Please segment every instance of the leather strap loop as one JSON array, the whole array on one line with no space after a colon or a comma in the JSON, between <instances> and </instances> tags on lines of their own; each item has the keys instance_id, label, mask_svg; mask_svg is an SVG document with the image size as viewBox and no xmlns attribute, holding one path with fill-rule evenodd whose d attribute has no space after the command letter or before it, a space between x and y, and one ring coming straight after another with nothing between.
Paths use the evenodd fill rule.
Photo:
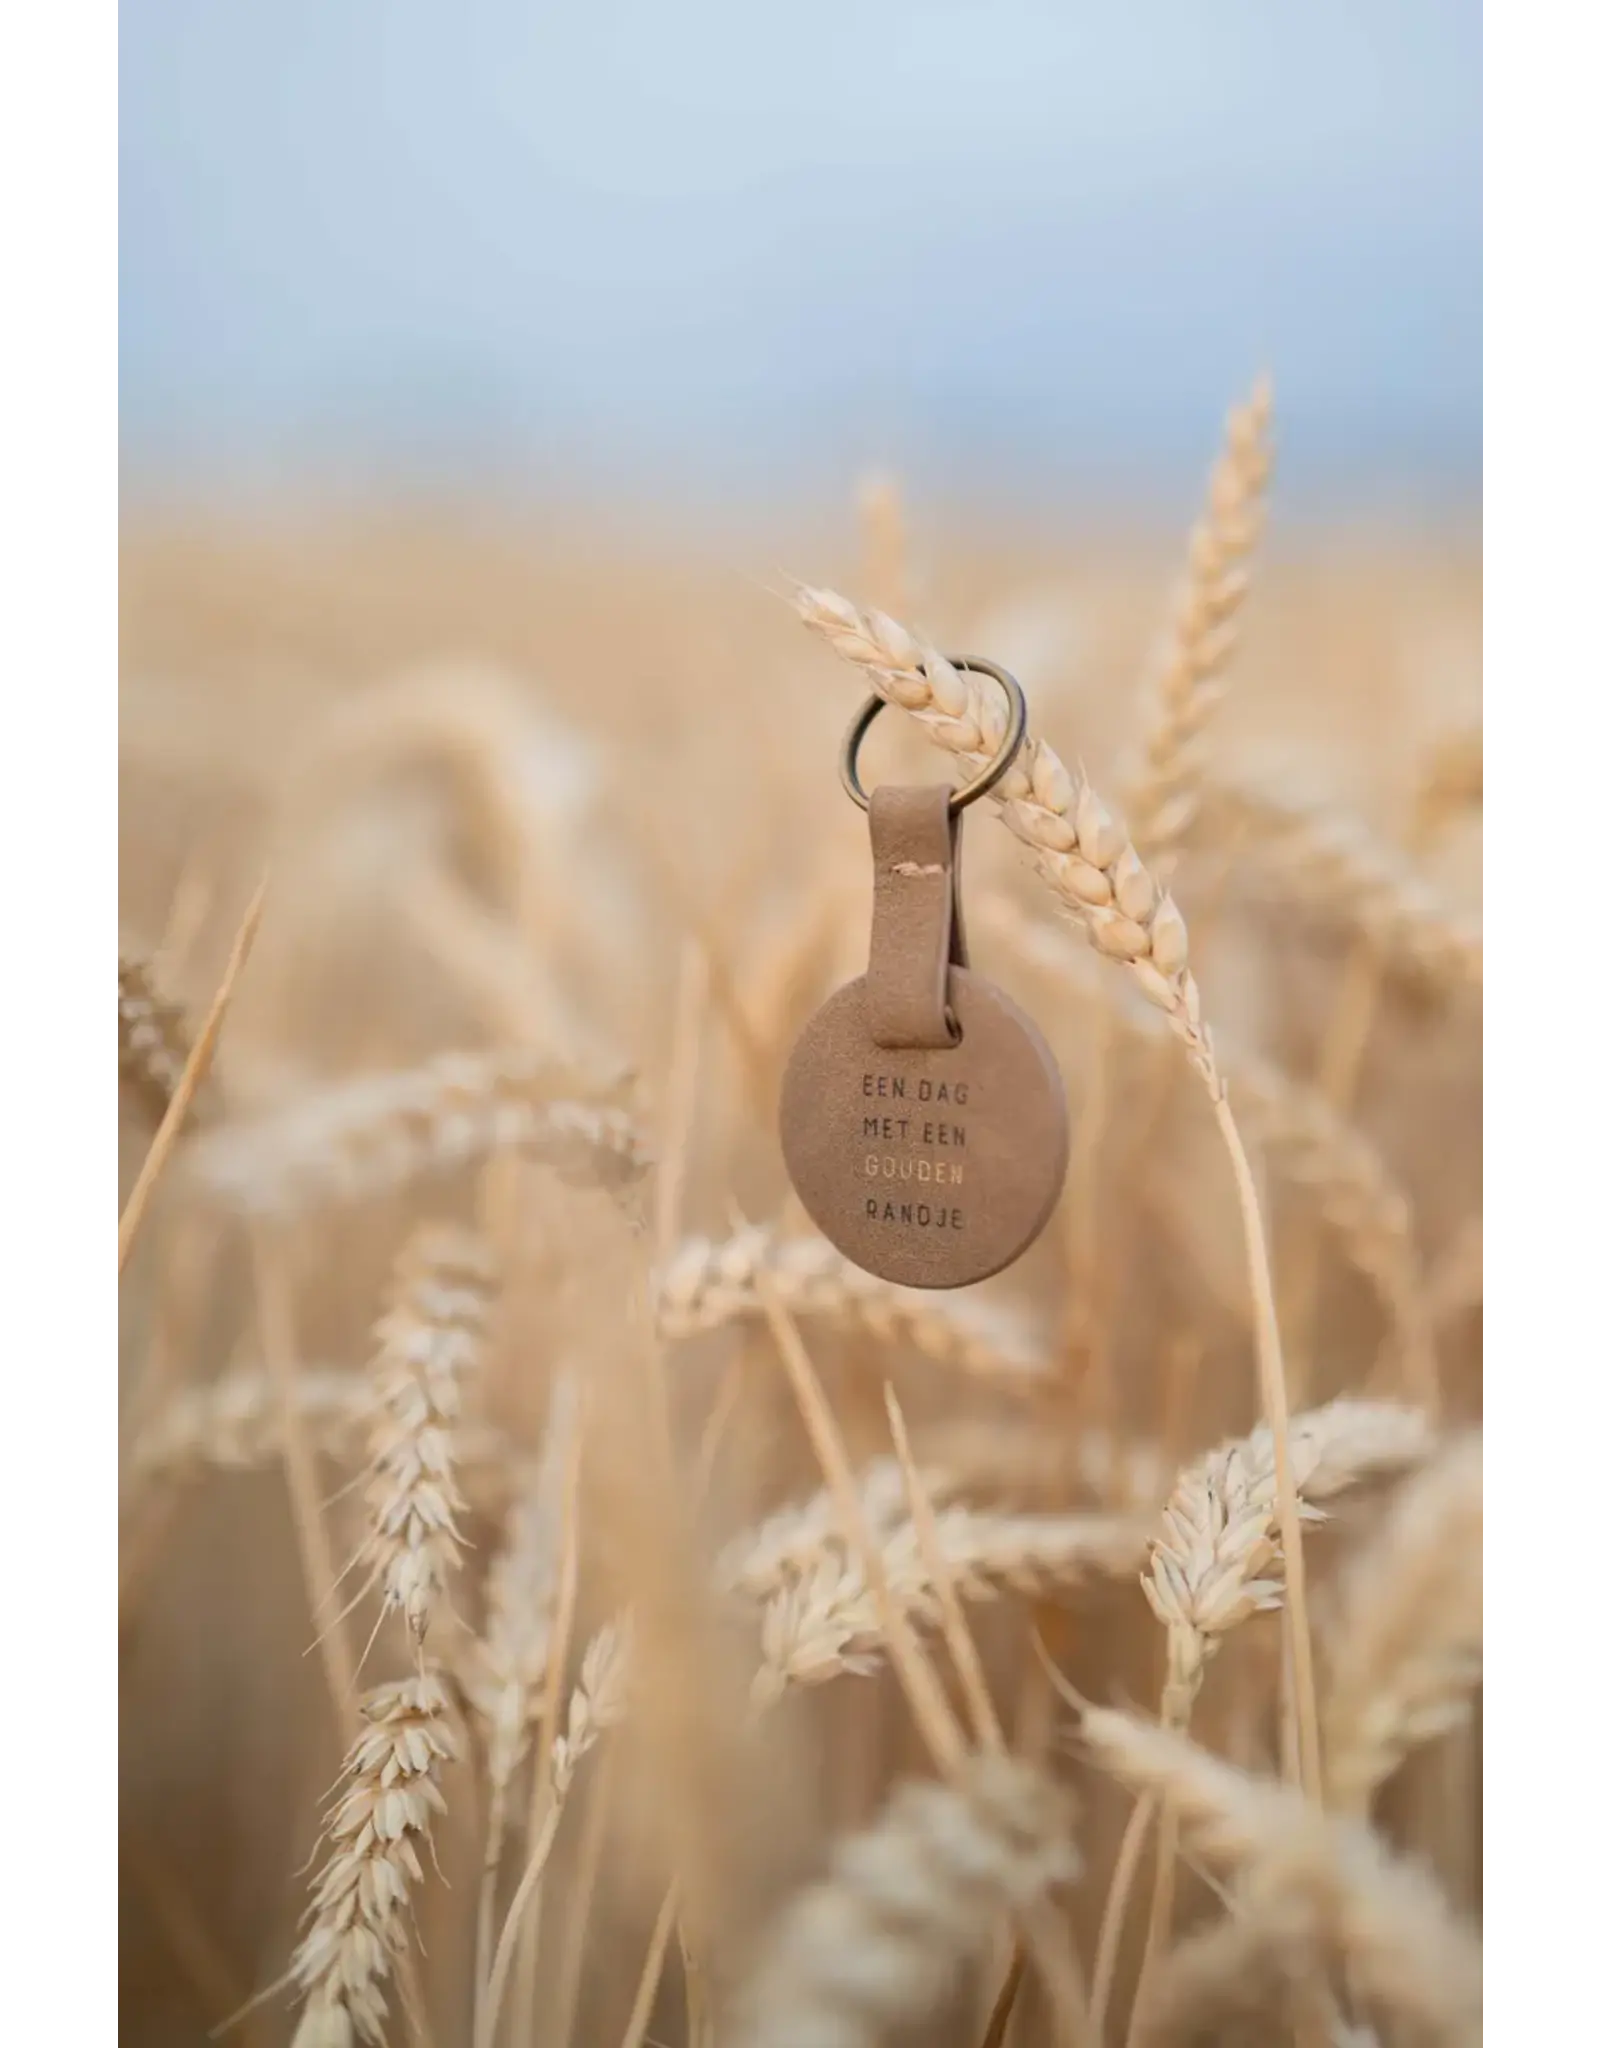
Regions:
<instances>
[{"instance_id":1,"label":"leather strap loop","mask_svg":"<svg viewBox=\"0 0 1600 2048\"><path fill-rule=\"evenodd\" d=\"M879 1047L937 1049L960 1041L949 1005L948 968L966 964L959 901L960 814L951 810L952 787L946 786L879 786L868 803L875 883L869 963L865 980L866 1018L873 1040Z\"/></svg>"}]
</instances>

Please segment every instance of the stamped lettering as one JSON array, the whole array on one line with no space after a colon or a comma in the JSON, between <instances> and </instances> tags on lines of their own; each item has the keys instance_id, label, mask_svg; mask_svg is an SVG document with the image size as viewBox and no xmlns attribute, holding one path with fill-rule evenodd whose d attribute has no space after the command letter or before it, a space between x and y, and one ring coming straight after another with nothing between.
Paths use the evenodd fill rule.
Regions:
<instances>
[{"instance_id":1,"label":"stamped lettering","mask_svg":"<svg viewBox=\"0 0 1600 2048\"><path fill-rule=\"evenodd\" d=\"M962 1033L951 1047L886 1049L872 1042L860 980L841 989L813 1018L796 1045L784 1082L781 1123L785 1156L796 1190L817 1227L861 1267L902 1284L938 1288L969 1284L1008 1265L1042 1229L1058 1197L1067 1158L1066 1107L1054 1061L1032 1024L1001 991L964 968L950 968L950 1000Z\"/></svg>"}]
</instances>

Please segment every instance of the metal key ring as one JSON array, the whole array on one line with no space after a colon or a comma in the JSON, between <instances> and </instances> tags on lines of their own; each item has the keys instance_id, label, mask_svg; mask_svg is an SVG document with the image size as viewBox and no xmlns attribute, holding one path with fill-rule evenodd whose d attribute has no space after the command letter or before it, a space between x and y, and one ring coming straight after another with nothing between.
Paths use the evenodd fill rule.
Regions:
<instances>
[{"instance_id":1,"label":"metal key ring","mask_svg":"<svg viewBox=\"0 0 1600 2048\"><path fill-rule=\"evenodd\" d=\"M1015 762L1026 736L1026 702L1019 682L1006 670L982 658L952 656L946 657L955 669L984 674L1001 684L1007 696L1009 711L1008 722L995 758L975 777L951 795L950 810L953 815L995 786ZM859 807L867 810L869 801L860 781L858 763L861 744L870 725L888 701L874 693L863 703L845 737L840 756L840 775L846 792Z\"/></svg>"}]
</instances>

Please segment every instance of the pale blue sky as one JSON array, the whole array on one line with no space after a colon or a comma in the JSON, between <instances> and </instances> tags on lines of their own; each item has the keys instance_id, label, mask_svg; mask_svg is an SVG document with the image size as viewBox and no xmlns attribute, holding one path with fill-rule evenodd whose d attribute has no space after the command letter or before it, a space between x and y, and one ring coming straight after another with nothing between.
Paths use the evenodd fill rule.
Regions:
<instances>
[{"instance_id":1,"label":"pale blue sky","mask_svg":"<svg viewBox=\"0 0 1600 2048\"><path fill-rule=\"evenodd\" d=\"M827 486L869 461L1062 491L1094 471L1193 475L1226 399L1269 360L1303 479L1330 488L1475 485L1481 399L1478 13L1463 0L1102 0L1102 5L818 0L802 8L744 0L567 0L127 0L121 15L122 403L130 473L393 469L637 484L672 475L689 491Z\"/></svg>"}]
</instances>

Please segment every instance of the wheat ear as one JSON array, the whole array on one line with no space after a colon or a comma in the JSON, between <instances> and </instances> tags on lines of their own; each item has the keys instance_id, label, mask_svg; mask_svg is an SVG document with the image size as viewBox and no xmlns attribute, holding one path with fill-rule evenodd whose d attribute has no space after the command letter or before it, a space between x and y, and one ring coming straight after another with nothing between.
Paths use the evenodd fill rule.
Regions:
<instances>
[{"instance_id":1,"label":"wheat ear","mask_svg":"<svg viewBox=\"0 0 1600 2048\"><path fill-rule=\"evenodd\" d=\"M1370 932L1358 936L1345 961L1329 1007L1312 1078L1316 1090L1336 1116L1345 1117L1356 1100L1367 1048L1379 1016L1388 975L1385 949ZM1470 744L1464 760L1459 741L1446 740L1433 752L1416 784L1403 843L1405 854L1421 861L1476 782L1476 799L1481 805L1482 757L1481 729L1477 735L1475 769ZM1302 1232L1290 1237L1284 1258L1286 1324L1293 1333L1308 1328L1317 1300L1319 1271L1318 1244L1313 1234ZM1431 1324L1420 1312L1414 1325L1413 1354L1428 1353L1431 1366Z\"/></svg>"},{"instance_id":2,"label":"wheat ear","mask_svg":"<svg viewBox=\"0 0 1600 2048\"><path fill-rule=\"evenodd\" d=\"M360 1703L365 1725L346 1758L342 1791L328 1817L323 1838L329 1853L313 1890L307 1930L290 1964L289 1977L306 2001L294 2038L294 2048L351 2048L352 2042L380 2043L387 2011L383 1984L408 1947L407 1921L413 1887L422 1881L419 1850L429 1842L433 1815L445 1805L437 1783L439 1765L455 1756L444 1688L436 1673L426 1668L413 1677L375 1689Z\"/></svg>"},{"instance_id":3,"label":"wheat ear","mask_svg":"<svg viewBox=\"0 0 1600 2048\"><path fill-rule=\"evenodd\" d=\"M1449 909L1433 887L1399 851L1382 841L1352 813L1298 801L1241 779L1213 780L1207 788L1206 808L1222 826L1270 856L1253 870L1273 891L1361 933L1387 962L1440 987L1482 988L1482 930Z\"/></svg>"},{"instance_id":4,"label":"wheat ear","mask_svg":"<svg viewBox=\"0 0 1600 2048\"><path fill-rule=\"evenodd\" d=\"M578 1385L569 1369L556 1377L552 1390L539 1454L508 1509L504 1539L487 1571L484 1628L469 1654L461 1679L467 1701L485 1722L488 1733L487 1769L491 1795L504 1795L526 1751L534 1725L542 1713L558 1581L562 1507L578 1424Z\"/></svg>"},{"instance_id":5,"label":"wheat ear","mask_svg":"<svg viewBox=\"0 0 1600 2048\"><path fill-rule=\"evenodd\" d=\"M739 1604L760 1606L761 1659L751 1687L752 1707L762 1711L792 1686L815 1687L845 1673L875 1669L886 1643L883 1607L852 1538L843 1530L834 1493L827 1489L729 1541L713 1566L717 1590ZM1029 1598L1047 1596L1098 1577L1131 1577L1148 1545L1148 1526L1141 1517L987 1514L952 1505L938 1508L933 1519L940 1560L964 1598L984 1599L1010 1592ZM867 1466L856 1480L860 1510L883 1570L892 1603L911 1626L930 1629L939 1619L938 1589L908 1510L902 1471L887 1457ZM923 1475L926 1488L935 1498L944 1484L936 1473ZM613 1682L613 1692L625 1692L625 1672Z\"/></svg>"},{"instance_id":6,"label":"wheat ear","mask_svg":"<svg viewBox=\"0 0 1600 2048\"><path fill-rule=\"evenodd\" d=\"M1282 1603L1284 1547L1274 1443L1266 1426L1205 1455L1181 1474L1165 1510L1143 1585L1152 1610L1166 1631L1166 1674L1161 1701L1162 1726L1186 1729L1206 1670L1226 1634L1256 1613L1274 1610ZM1297 1520L1321 1520L1318 1503L1361 1481L1415 1464L1432 1447L1432 1428L1423 1412L1342 1399L1295 1418L1289 1430L1290 1461L1295 1476ZM1142 2021L1157 1956L1166 1939L1173 1897L1176 1814L1164 1807L1156 1854L1155 1886L1134 2015ZM1145 1823L1144 1809L1137 1809L1128 1829L1128 1853ZM1104 1996L1114 1955L1114 1942L1096 1979Z\"/></svg>"},{"instance_id":7,"label":"wheat ear","mask_svg":"<svg viewBox=\"0 0 1600 2048\"><path fill-rule=\"evenodd\" d=\"M764 1598L803 1574L823 1553L848 1541L833 1492L826 1485L799 1501L787 1503L723 1544L712 1570L717 1589L747 1598ZM854 1477L858 1499L867 1525L880 1540L905 1519L908 1509L904 1476L897 1459L886 1454L868 1462ZM936 1501L948 1497L949 1486L943 1474L935 1469L922 1474L925 1487Z\"/></svg>"},{"instance_id":8,"label":"wheat ear","mask_svg":"<svg viewBox=\"0 0 1600 2048\"><path fill-rule=\"evenodd\" d=\"M524 1915L541 1882L579 1765L606 1731L621 1723L628 1709L631 1668L631 1627L626 1618L605 1625L591 1640L580 1663L578 1680L569 1698L563 1727L550 1746L550 1776L541 1824L509 1906L476 2021L474 2039L482 2044L492 2043Z\"/></svg>"},{"instance_id":9,"label":"wheat ear","mask_svg":"<svg viewBox=\"0 0 1600 2048\"><path fill-rule=\"evenodd\" d=\"M932 1517L937 1556L929 1560L912 1521L903 1521L879 1534L877 1545L891 1599L910 1625L923 1631L938 1627L941 1615L935 1569L943 1569L963 1599L980 1600L1008 1593L1032 1600L1059 1594L1092 1578L1130 1577L1137 1568L1149 1534L1143 1521L1103 1516L1003 1516L950 1507ZM842 1675L875 1670L886 1646L883 1606L854 1547L841 1541L824 1543L800 1570L774 1584L761 1577L761 1661L752 1684L752 1705L763 1710L792 1686L814 1687ZM749 1591L735 1577L731 1589L738 1595Z\"/></svg>"},{"instance_id":10,"label":"wheat ear","mask_svg":"<svg viewBox=\"0 0 1600 2048\"><path fill-rule=\"evenodd\" d=\"M1035 1339L991 1306L942 1300L888 1283L855 1267L824 1238L809 1235L783 1240L772 1226L747 1226L720 1243L699 1237L680 1242L655 1277L657 1325L668 1340L682 1340L738 1320L757 1319L763 1314L755 1276L761 1272L791 1315L864 1331L880 1342L910 1344L928 1357L979 1377L1039 1381L1048 1364Z\"/></svg>"},{"instance_id":11,"label":"wheat ear","mask_svg":"<svg viewBox=\"0 0 1600 2048\"><path fill-rule=\"evenodd\" d=\"M1181 1473L1165 1510L1143 1584L1150 1607L1167 1632L1168 1664L1162 1718L1177 1728L1186 1724L1204 1674L1224 1635L1254 1614L1276 1608L1283 1598L1281 1529L1270 1432L1264 1427L1208 1453ZM1319 1503L1367 1479L1403 1472L1426 1458L1434 1443L1433 1429L1424 1412L1379 1402L1341 1399L1293 1418L1289 1435L1300 1519L1311 1523L1323 1519Z\"/></svg>"},{"instance_id":12,"label":"wheat ear","mask_svg":"<svg viewBox=\"0 0 1600 2048\"><path fill-rule=\"evenodd\" d=\"M1263 523L1265 494L1272 467L1270 383L1262 377L1248 399L1228 413L1224 445L1211 474L1205 507L1193 530L1170 638L1157 672L1135 758L1124 784L1124 806L1135 841L1155 873L1165 876L1198 809L1210 753L1210 727L1225 690L1221 675L1236 638L1236 619L1249 587L1249 564Z\"/></svg>"},{"instance_id":13,"label":"wheat ear","mask_svg":"<svg viewBox=\"0 0 1600 2048\"><path fill-rule=\"evenodd\" d=\"M940 1475L948 1480L950 1492L974 1502L1003 1504L1019 1511L1055 1512L1086 1505L1127 1512L1159 1509L1169 1491L1176 1464L1158 1444L1135 1437L1122 1439L1107 1429L1078 1425L1074 1415L1068 1440L1040 1427L1041 1411L1031 1406L997 1418L957 1416L925 1427L928 1467L923 1476Z\"/></svg>"},{"instance_id":14,"label":"wheat ear","mask_svg":"<svg viewBox=\"0 0 1600 2048\"><path fill-rule=\"evenodd\" d=\"M1129 2048L1205 2048L1226 2042L1267 2042L1282 2036L1291 1984L1310 1982L1318 1964L1311 1928L1312 1912L1297 1894L1277 1893L1269 1911L1245 1910L1239 1901L1230 1919L1209 1924L1175 1946L1164 1964L1136 2028L1129 2032ZM1357 2048L1347 2034L1333 2036L1339 2048Z\"/></svg>"},{"instance_id":15,"label":"wheat ear","mask_svg":"<svg viewBox=\"0 0 1600 2048\"><path fill-rule=\"evenodd\" d=\"M263 875L236 931L220 981L123 1208L118 1229L118 1273L125 1269L157 1186L183 1130L185 1120L207 1076L236 987L251 954L265 904L269 877Z\"/></svg>"},{"instance_id":16,"label":"wheat ear","mask_svg":"<svg viewBox=\"0 0 1600 2048\"><path fill-rule=\"evenodd\" d=\"M608 1097L617 1091L604 1083L592 1099L562 1099L576 1077L524 1050L488 1054L451 1053L411 1071L363 1075L255 1120L218 1129L195 1147L190 1166L198 1184L237 1212L282 1220L323 1207L393 1194L430 1175L477 1163L494 1152L517 1152L580 1184L623 1185L639 1176L648 1162L646 1146L634 1121Z\"/></svg>"},{"instance_id":17,"label":"wheat ear","mask_svg":"<svg viewBox=\"0 0 1600 2048\"><path fill-rule=\"evenodd\" d=\"M1370 1540L1350 1563L1340 1588L1340 1619L1328 1641L1325 1721L1330 1805L1358 1815L1409 1750L1458 1724L1469 1713L1482 1662L1482 1441L1476 1431L1450 1447L1409 1481Z\"/></svg>"},{"instance_id":18,"label":"wheat ear","mask_svg":"<svg viewBox=\"0 0 1600 2048\"><path fill-rule=\"evenodd\" d=\"M161 992L151 963L119 954L119 1075L140 1093L149 1111L158 1122L169 1107L192 1048L192 1036L184 1009Z\"/></svg>"},{"instance_id":19,"label":"wheat ear","mask_svg":"<svg viewBox=\"0 0 1600 2048\"><path fill-rule=\"evenodd\" d=\"M493 1937L492 1918L504 1842L511 1784L546 1707L560 1580L563 1512L579 1442L580 1398L577 1380L569 1368L553 1382L538 1461L522 1483L508 1511L504 1541L488 1568L484 1633L470 1644L460 1682L468 1703L485 1723L488 1812L478 1918L478 1982L487 1981Z\"/></svg>"},{"instance_id":20,"label":"wheat ear","mask_svg":"<svg viewBox=\"0 0 1600 2048\"><path fill-rule=\"evenodd\" d=\"M1063 1790L1034 1768L1008 1756L971 1758L953 1783L901 1782L873 1828L837 1846L827 1877L807 1889L782 1913L738 1998L730 2027L730 2048L876 2048L901 2029L932 2017L953 1989L961 1967L984 1956L998 1921L1028 1912L1050 1888L1077 1876L1072 1805Z\"/></svg>"},{"instance_id":21,"label":"wheat ear","mask_svg":"<svg viewBox=\"0 0 1600 2048\"><path fill-rule=\"evenodd\" d=\"M129 1477L144 1483L172 1480L205 1465L239 1472L272 1464L283 1453L283 1393L263 1371L238 1369L209 1384L187 1388L166 1405L135 1438L129 1454ZM369 1453L376 1398L370 1375L336 1368L300 1366L291 1395L295 1414L316 1454L339 1464L362 1463ZM457 1466L485 1478L492 1472L511 1474L519 1461L516 1445L497 1428L483 1421L463 1421L457 1428L454 1447Z\"/></svg>"},{"instance_id":22,"label":"wheat ear","mask_svg":"<svg viewBox=\"0 0 1600 2048\"><path fill-rule=\"evenodd\" d=\"M1201 1749L1182 1734L1112 1709L1087 1709L1079 1730L1094 1759L1132 1788L1162 1796L1203 1859L1248 1882L1251 1907L1266 1912L1310 1909L1316 1934L1341 1961L1355 1996L1382 2008L1433 2048L1467 2048L1481 2032L1481 1957L1475 1939L1457 1922L1426 1872L1393 1857L1370 1831L1354 1822L1327 1820L1293 1789L1240 1772Z\"/></svg>"},{"instance_id":23,"label":"wheat ear","mask_svg":"<svg viewBox=\"0 0 1600 2048\"><path fill-rule=\"evenodd\" d=\"M1169 880L1198 803L1211 743L1211 726L1224 694L1224 670L1236 636L1236 618L1248 587L1248 562L1261 528L1270 458L1271 391L1263 378L1249 401L1229 414L1224 447L1211 476L1207 502L1191 534L1186 568L1173 621L1119 794L1135 843L1158 880ZM1112 1019L1101 988L1095 989L1086 1053L1087 1080L1075 1135L1075 1164L1061 1211L1069 1303L1063 1339L1075 1354L1099 1350L1088 1335L1094 1316L1101 1229L1102 1154L1107 1138L1115 1087Z\"/></svg>"},{"instance_id":24,"label":"wheat ear","mask_svg":"<svg viewBox=\"0 0 1600 2048\"><path fill-rule=\"evenodd\" d=\"M877 603L893 616L905 606L908 589L908 558L904 500L900 481L890 474L879 473L862 476L856 489L864 585Z\"/></svg>"},{"instance_id":25,"label":"wheat ear","mask_svg":"<svg viewBox=\"0 0 1600 2048\"><path fill-rule=\"evenodd\" d=\"M455 1439L466 1383L478 1370L495 1290L494 1264L477 1236L448 1226L426 1225L412 1236L397 1261L392 1302L378 1326L378 1348L372 1370L375 1399L367 1496L371 1528L359 1556L381 1591L383 1612L400 1612L419 1645L461 1555L457 1519L465 1507L457 1483Z\"/></svg>"}]
</instances>

